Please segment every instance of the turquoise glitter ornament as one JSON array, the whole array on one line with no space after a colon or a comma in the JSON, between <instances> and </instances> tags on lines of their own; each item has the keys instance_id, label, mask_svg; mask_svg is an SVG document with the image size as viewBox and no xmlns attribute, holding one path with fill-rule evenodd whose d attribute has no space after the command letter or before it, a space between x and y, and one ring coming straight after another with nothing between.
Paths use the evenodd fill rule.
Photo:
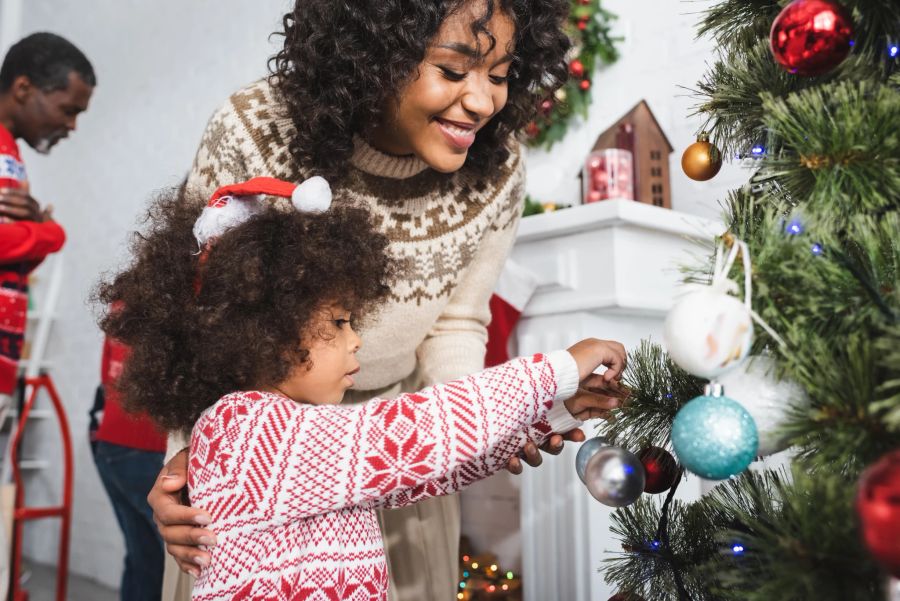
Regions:
<instances>
[{"instance_id":1,"label":"turquoise glitter ornament","mask_svg":"<svg viewBox=\"0 0 900 601\"><path fill-rule=\"evenodd\" d=\"M706 479L719 480L728 478L744 471L757 455L758 435L755 423L750 414L737 402L725 396L720 384L711 384L706 387L705 394L690 401L676 415L672 430L672 442L679 461L690 471Z\"/></svg>"}]
</instances>

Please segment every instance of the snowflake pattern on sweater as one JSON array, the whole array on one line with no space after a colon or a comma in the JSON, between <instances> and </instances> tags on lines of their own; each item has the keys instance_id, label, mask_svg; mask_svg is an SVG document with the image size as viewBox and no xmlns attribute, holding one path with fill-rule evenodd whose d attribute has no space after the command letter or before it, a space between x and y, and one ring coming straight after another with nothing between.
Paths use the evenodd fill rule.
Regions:
<instances>
[{"instance_id":1,"label":"snowflake pattern on sweater","mask_svg":"<svg viewBox=\"0 0 900 601\"><path fill-rule=\"evenodd\" d=\"M434 496L449 494L498 471L531 439L540 444L552 431L567 431L581 424L569 415L562 402L578 389L578 367L568 351L517 359L466 378L388 400L379 398L359 405L307 405L267 392L238 392L227 395L204 412L191 432L189 486L191 503L209 510L218 539L210 567L203 570L193 589L194 601L239 600L381 601L387 598L388 572L375 509L400 507Z\"/></svg>"}]
</instances>

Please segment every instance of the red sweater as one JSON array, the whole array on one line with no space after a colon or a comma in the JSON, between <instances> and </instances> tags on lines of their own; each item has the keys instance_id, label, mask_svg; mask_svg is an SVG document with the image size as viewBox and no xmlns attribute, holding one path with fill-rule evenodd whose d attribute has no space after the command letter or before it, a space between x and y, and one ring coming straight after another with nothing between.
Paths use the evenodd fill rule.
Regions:
<instances>
[{"instance_id":1,"label":"red sweater","mask_svg":"<svg viewBox=\"0 0 900 601\"><path fill-rule=\"evenodd\" d=\"M15 390L18 366L27 322L28 275L48 254L58 251L65 242L65 232L56 222L5 221L0 224L0 393L10 394ZM13 136L6 128L0 125L0 188L18 188L27 180L19 149Z\"/></svg>"},{"instance_id":2,"label":"red sweater","mask_svg":"<svg viewBox=\"0 0 900 601\"><path fill-rule=\"evenodd\" d=\"M498 471L531 439L541 444L551 432L566 432L580 425L562 403L578 389L578 368L570 353L560 351L518 359L469 377L390 400L378 399L350 406L301 404L269 392L237 392L225 396L202 414L192 431L188 482L191 504L209 510L219 543L211 549L212 561L193 586L193 601L268 599L273 601L314 600L379 601L387 599L388 572L375 509L404 506L431 497L450 494Z\"/></svg>"},{"instance_id":3,"label":"red sweater","mask_svg":"<svg viewBox=\"0 0 900 601\"><path fill-rule=\"evenodd\" d=\"M121 405L121 395L115 385L130 351L127 346L113 339L105 338L104 343L101 370L101 382L104 388L105 400L103 418L95 436L96 440L136 449L164 453L166 449L166 437L146 415L134 415L125 412Z\"/></svg>"}]
</instances>

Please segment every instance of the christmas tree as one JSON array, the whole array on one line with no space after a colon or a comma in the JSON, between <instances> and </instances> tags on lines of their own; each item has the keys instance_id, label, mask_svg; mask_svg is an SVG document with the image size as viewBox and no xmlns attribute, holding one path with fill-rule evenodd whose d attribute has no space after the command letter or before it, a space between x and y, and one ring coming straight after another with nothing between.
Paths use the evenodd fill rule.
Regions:
<instances>
[{"instance_id":1,"label":"christmas tree","mask_svg":"<svg viewBox=\"0 0 900 601\"><path fill-rule=\"evenodd\" d=\"M679 463L667 477L674 485L666 496L646 496L614 513L614 530L622 546L601 568L622 599L793 601L819 600L868 601L887 598L889 576L900 578L900 216L900 3L895 0L793 0L725 0L704 14L699 33L717 41L717 58L697 87L698 107L710 139L685 155L685 172L699 180L713 176L721 157L736 157L748 167L748 183L724 199L728 232L712 244L709 264L691 266L686 276L696 292L681 298L667 321L666 349L647 343L633 352L625 379L631 398L600 433L614 445L635 450L657 447L673 452ZM727 358L708 369L702 364L720 340L715 332L695 342L700 319L725 315L720 327L728 329L728 315L744 311L754 333L729 347ZM673 494L683 469L723 481L696 503L680 503ZM727 402L753 418L745 429L730 422L723 427L731 438L716 449L717 420L728 420L717 401ZM751 458L791 447L791 467L743 469ZM724 391L712 387L702 396L708 380L721 381ZM642 452L648 482L656 477Z\"/></svg>"}]
</instances>

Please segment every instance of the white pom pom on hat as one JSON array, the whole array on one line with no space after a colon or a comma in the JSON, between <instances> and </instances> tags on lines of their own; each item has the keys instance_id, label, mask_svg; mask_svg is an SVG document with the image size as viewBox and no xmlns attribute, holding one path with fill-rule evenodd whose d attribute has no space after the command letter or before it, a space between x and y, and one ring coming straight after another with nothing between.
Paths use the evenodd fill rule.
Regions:
<instances>
[{"instance_id":1,"label":"white pom pom on hat","mask_svg":"<svg viewBox=\"0 0 900 601\"><path fill-rule=\"evenodd\" d=\"M193 232L201 247L214 238L220 236L230 229L248 220L264 208L259 199L262 195L289 198L295 209L304 212L324 212L330 207L332 198L331 190L327 181L318 175L303 181L299 185L268 177L258 177L244 182L221 187L212 195L208 203L194 225Z\"/></svg>"}]
</instances>

